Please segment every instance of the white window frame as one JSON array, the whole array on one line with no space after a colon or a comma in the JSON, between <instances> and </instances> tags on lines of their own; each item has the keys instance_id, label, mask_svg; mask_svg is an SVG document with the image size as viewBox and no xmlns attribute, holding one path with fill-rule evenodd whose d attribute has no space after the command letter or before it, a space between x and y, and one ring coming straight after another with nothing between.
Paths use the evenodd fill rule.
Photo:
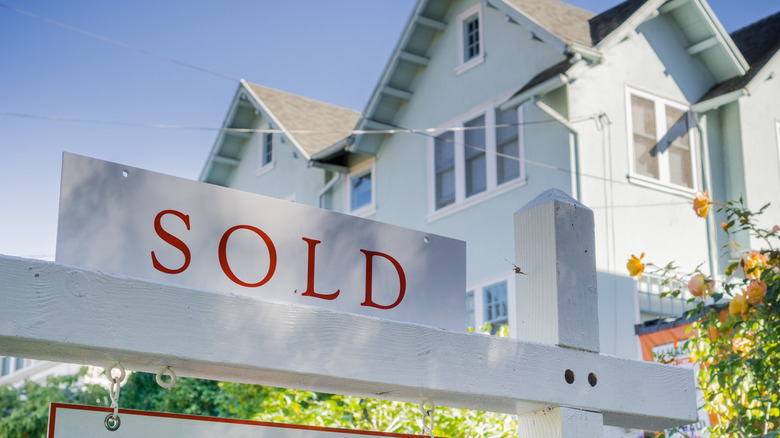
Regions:
<instances>
[{"instance_id":1,"label":"white window frame","mask_svg":"<svg viewBox=\"0 0 780 438\"><path fill-rule=\"evenodd\" d=\"M346 181L346 208L350 214L362 217L370 216L376 212L376 168L374 159L369 159L353 167L347 176ZM352 179L366 174L371 173L371 199L369 203L352 210Z\"/></svg>"},{"instance_id":2,"label":"white window frame","mask_svg":"<svg viewBox=\"0 0 780 438\"><path fill-rule=\"evenodd\" d=\"M428 139L428 203L429 213L426 218L429 223L456 212L460 211L517 188L526 184L526 172L524 148L524 137L523 110L522 106L517 108L519 173L517 177L498 185L497 180L497 170L495 112L500 103L504 102L508 95L488 103L447 123L439 130L433 133ZM455 201L447 206L436 209L435 141L438 136L444 133L449 129L462 127L466 122L483 115L485 116L486 167L487 188L481 192L466 198L466 183L464 131L460 129L454 129L455 157Z\"/></svg>"},{"instance_id":3,"label":"white window frame","mask_svg":"<svg viewBox=\"0 0 780 438\"><path fill-rule=\"evenodd\" d=\"M626 109L626 128L628 151L628 163L629 173L628 178L631 183L669 193L681 195L692 198L701 185L698 164L699 160L698 141L695 128L696 124L689 104L683 103L632 87L626 87L625 99ZM635 154L633 124L632 96L636 96L653 102L656 125L656 139L662 138L667 130L665 108L670 107L684 112L688 125L688 137L691 154L691 171L693 187L688 187L670 182L669 155L665 152L658 155L659 179L635 173Z\"/></svg>"},{"instance_id":4,"label":"white window frame","mask_svg":"<svg viewBox=\"0 0 780 438\"><path fill-rule=\"evenodd\" d=\"M257 165L256 176L259 176L273 169L275 164L277 152L276 150L277 136L273 135L273 133L266 133L264 132L259 134L259 143L257 159ZM266 139L270 136L271 140L271 160L264 164L265 155L266 149L265 151ZM272 129L270 123L262 129Z\"/></svg>"},{"instance_id":5,"label":"white window frame","mask_svg":"<svg viewBox=\"0 0 780 438\"><path fill-rule=\"evenodd\" d=\"M455 70L457 75L461 74L479 64L484 63L485 55L484 26L481 1L475 5L467 9L458 15L456 19L457 27L457 35L458 41L457 45L458 53L458 64ZM466 36L464 32L464 24L468 21L476 15L478 22L479 48L480 51L478 55L468 60L465 59Z\"/></svg>"},{"instance_id":6,"label":"white window frame","mask_svg":"<svg viewBox=\"0 0 780 438\"><path fill-rule=\"evenodd\" d=\"M485 300L484 289L489 286L505 281L507 286L507 318L510 337L517 337L516 310L517 303L516 298L515 279L513 273L509 275L503 275L487 278L479 282L469 285L464 296L467 300L469 295L473 295L474 308L473 306L474 328L475 332L478 332L480 327L485 324ZM467 301L464 301L464 308L468 313Z\"/></svg>"}]
</instances>

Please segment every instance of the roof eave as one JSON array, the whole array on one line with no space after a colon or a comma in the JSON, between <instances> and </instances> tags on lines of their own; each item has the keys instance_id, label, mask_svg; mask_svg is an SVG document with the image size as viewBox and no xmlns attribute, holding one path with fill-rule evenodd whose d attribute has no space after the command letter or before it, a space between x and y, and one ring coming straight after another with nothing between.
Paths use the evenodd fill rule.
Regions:
<instances>
[{"instance_id":1,"label":"roof eave","mask_svg":"<svg viewBox=\"0 0 780 438\"><path fill-rule=\"evenodd\" d=\"M535 86L512 97L504 103L500 105L500 109L503 111L516 108L536 96L544 95L568 83L569 78L564 74L559 74Z\"/></svg>"},{"instance_id":2,"label":"roof eave","mask_svg":"<svg viewBox=\"0 0 780 438\"><path fill-rule=\"evenodd\" d=\"M226 129L233 117L241 99L245 95L242 91L243 87L243 79L237 89L228 111L224 119L219 132L210 151L209 156L198 178L198 181L206 181L210 173L213 169L213 165L225 136Z\"/></svg>"}]
</instances>

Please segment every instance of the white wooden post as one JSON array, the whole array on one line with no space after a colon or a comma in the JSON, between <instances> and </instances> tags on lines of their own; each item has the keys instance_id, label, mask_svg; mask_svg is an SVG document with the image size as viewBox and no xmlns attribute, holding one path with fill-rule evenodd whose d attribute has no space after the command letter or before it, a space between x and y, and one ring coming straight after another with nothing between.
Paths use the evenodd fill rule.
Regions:
<instances>
[{"instance_id":1,"label":"white wooden post","mask_svg":"<svg viewBox=\"0 0 780 438\"><path fill-rule=\"evenodd\" d=\"M596 279L594 221L592 211L560 190L552 189L543 193L515 214L515 255L518 266L525 273L518 275L516 283L517 295L518 339L538 342L595 353L599 352L598 311ZM601 437L603 433L603 414L565 407L558 407L519 416L518 437ZM560 378L570 385L572 391L593 391L598 384L598 375L591 369L585 368L581 362L556 364L560 371Z\"/></svg>"}]
</instances>

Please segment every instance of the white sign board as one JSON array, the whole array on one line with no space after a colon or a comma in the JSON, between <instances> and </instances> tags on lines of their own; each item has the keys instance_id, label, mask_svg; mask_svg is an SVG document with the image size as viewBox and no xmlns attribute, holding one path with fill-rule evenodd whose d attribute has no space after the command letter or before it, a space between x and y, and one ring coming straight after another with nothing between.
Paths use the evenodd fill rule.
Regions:
<instances>
[{"instance_id":1,"label":"white sign board","mask_svg":"<svg viewBox=\"0 0 780 438\"><path fill-rule=\"evenodd\" d=\"M113 409L87 406L52 403L50 408L48 438L154 438L159 437L218 438L353 438L357 436L411 438L420 436L414 435L350 430L251 421L243 420L130 410L119 410L120 426L114 431L108 430L103 423L107 415L113 413Z\"/></svg>"},{"instance_id":2,"label":"white sign board","mask_svg":"<svg viewBox=\"0 0 780 438\"><path fill-rule=\"evenodd\" d=\"M220 292L247 295L258 298L307 305L465 332L465 242L249 193L66 153L63 162L56 258L57 263Z\"/></svg>"}]
</instances>

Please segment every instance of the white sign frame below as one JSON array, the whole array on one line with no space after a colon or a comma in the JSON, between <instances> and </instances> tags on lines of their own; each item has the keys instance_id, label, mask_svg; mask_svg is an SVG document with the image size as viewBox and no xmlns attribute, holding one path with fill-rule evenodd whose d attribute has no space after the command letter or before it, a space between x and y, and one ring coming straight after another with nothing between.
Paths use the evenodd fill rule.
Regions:
<instances>
[{"instance_id":1,"label":"white sign frame below","mask_svg":"<svg viewBox=\"0 0 780 438\"><path fill-rule=\"evenodd\" d=\"M356 436L396 438L419 438L423 435L416 435L288 424L202 416L123 409L119 410L121 425L116 431L109 431L104 424L105 415L113 413L112 408L56 403L51 402L47 438L147 438L181 436L192 438L212 438L216 436L223 438L351 438Z\"/></svg>"}]
</instances>

